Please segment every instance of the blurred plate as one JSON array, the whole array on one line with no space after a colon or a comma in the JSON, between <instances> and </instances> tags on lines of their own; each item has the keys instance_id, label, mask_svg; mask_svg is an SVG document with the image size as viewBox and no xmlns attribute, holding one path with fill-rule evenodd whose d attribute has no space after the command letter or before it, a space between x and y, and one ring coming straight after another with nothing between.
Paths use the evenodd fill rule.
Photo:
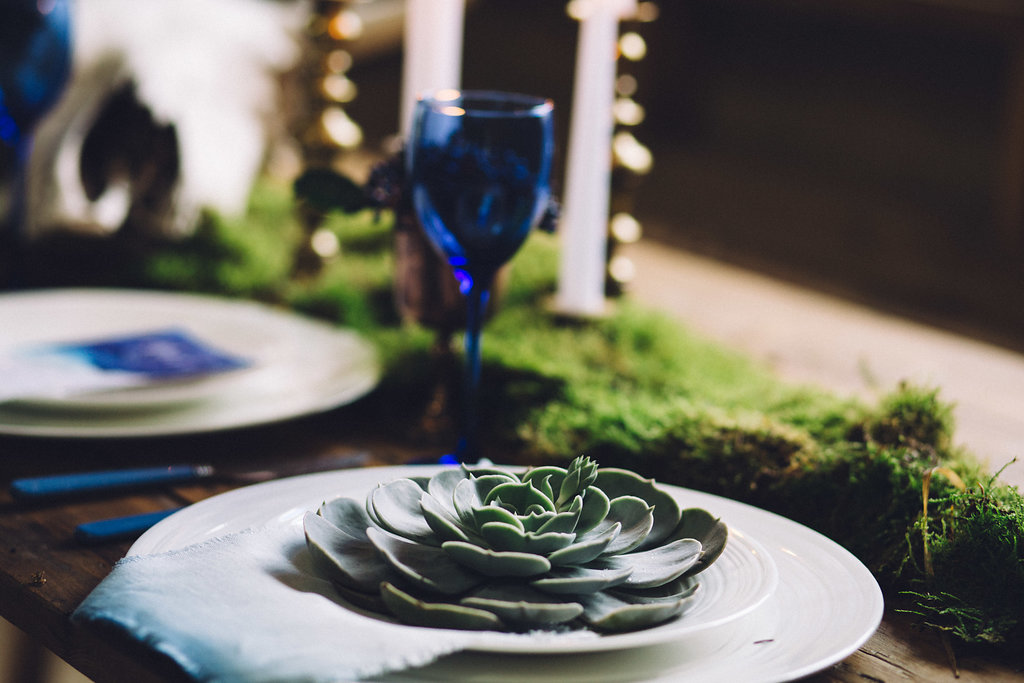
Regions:
<instances>
[{"instance_id":1,"label":"blurred plate","mask_svg":"<svg viewBox=\"0 0 1024 683\"><path fill-rule=\"evenodd\" d=\"M0 296L0 323L3 350L35 343L76 341L124 335L172 327L183 328L206 343L254 361L251 368L194 379L86 394L64 399L25 400L0 404L0 434L69 437L143 436L213 431L286 419L333 408L361 397L377 383L379 372L375 351L354 332L253 302L177 293L107 289L63 289L33 291Z\"/></svg>"}]
</instances>

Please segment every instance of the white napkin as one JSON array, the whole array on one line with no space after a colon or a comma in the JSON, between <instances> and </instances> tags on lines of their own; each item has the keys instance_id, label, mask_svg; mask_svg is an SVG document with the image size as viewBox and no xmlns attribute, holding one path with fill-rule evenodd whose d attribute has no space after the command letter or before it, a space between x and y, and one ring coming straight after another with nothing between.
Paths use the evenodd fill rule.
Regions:
<instances>
[{"instance_id":1,"label":"white napkin","mask_svg":"<svg viewBox=\"0 0 1024 683\"><path fill-rule=\"evenodd\" d=\"M71 616L74 622L112 628L175 660L189 675L200 681L306 681L312 683L350 681L430 663L441 656L467 647L479 634L454 630L404 627L362 615L339 605L332 585L311 572L302 529L297 524L239 532L172 552L123 558Z\"/></svg>"}]
</instances>

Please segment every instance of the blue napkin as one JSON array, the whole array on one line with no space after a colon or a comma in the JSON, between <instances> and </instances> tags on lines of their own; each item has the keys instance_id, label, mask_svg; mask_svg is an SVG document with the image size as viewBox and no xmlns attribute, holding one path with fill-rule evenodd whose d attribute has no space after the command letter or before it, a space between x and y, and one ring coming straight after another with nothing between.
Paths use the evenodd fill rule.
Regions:
<instances>
[{"instance_id":1,"label":"blue napkin","mask_svg":"<svg viewBox=\"0 0 1024 683\"><path fill-rule=\"evenodd\" d=\"M442 655L469 647L478 635L464 631L405 627L361 614L339 605L332 585L312 573L301 526L294 524L282 527L247 530L171 552L123 558L71 616L75 624L100 626L107 632L115 631L171 658L189 675L200 681L303 681L311 683L353 681L430 663Z\"/></svg>"}]
</instances>

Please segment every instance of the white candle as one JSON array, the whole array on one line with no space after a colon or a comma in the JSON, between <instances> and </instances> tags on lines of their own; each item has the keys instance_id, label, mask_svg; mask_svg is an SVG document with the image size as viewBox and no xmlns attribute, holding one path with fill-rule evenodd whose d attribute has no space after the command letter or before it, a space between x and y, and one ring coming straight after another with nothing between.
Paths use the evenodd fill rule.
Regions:
<instances>
[{"instance_id":1,"label":"white candle","mask_svg":"<svg viewBox=\"0 0 1024 683\"><path fill-rule=\"evenodd\" d=\"M433 90L460 87L465 0L406 0L404 39L403 79L399 127L403 139L407 138L411 127L413 112L417 98L422 93Z\"/></svg>"},{"instance_id":2,"label":"white candle","mask_svg":"<svg viewBox=\"0 0 1024 683\"><path fill-rule=\"evenodd\" d=\"M636 12L636 0L577 0L576 6L581 22L576 60L575 78L568 146L563 211L559 226L561 250L559 280L554 307L560 312L572 315L595 315L603 313L605 302L604 291L610 185L614 93L619 19Z\"/></svg>"}]
</instances>

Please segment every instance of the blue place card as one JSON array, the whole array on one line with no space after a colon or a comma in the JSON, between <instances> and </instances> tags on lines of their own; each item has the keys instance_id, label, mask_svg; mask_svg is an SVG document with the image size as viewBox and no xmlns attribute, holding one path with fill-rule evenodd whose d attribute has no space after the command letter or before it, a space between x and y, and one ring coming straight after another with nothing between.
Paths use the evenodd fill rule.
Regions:
<instances>
[{"instance_id":1,"label":"blue place card","mask_svg":"<svg viewBox=\"0 0 1024 683\"><path fill-rule=\"evenodd\" d=\"M42 344L16 349L0 357L0 401L31 398L65 398L92 392L186 379L237 370L251 366L251 360L217 348L180 329L170 329L85 341Z\"/></svg>"}]
</instances>

